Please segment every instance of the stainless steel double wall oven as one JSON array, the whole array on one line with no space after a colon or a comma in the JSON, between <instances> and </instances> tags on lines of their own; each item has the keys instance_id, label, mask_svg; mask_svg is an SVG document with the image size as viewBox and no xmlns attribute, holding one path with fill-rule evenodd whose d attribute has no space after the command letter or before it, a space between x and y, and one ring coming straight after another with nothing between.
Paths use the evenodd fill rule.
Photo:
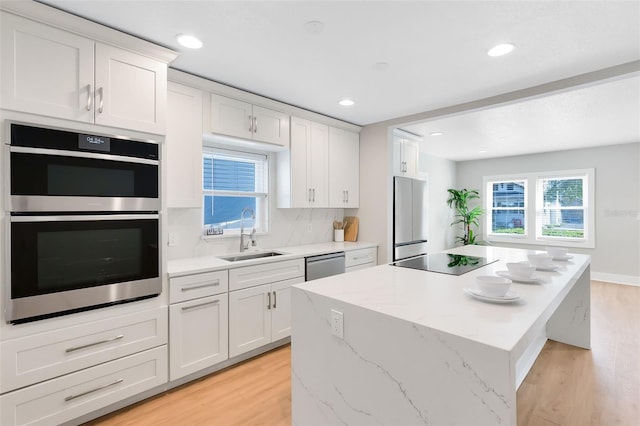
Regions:
<instances>
[{"instance_id":1,"label":"stainless steel double wall oven","mask_svg":"<svg viewBox=\"0 0 640 426\"><path fill-rule=\"evenodd\" d=\"M3 282L5 290L5 320L16 323L35 320L158 295L161 291L159 237L159 146L155 143L101 135L92 135L11 123L10 144L5 146L8 162L8 225L7 259L9 283Z\"/></svg>"}]
</instances>

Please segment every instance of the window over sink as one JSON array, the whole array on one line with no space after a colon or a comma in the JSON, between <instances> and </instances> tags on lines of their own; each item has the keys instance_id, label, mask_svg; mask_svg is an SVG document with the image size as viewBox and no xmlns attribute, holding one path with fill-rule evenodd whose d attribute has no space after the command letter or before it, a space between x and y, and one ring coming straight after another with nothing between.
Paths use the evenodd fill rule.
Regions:
<instances>
[{"instance_id":1,"label":"window over sink","mask_svg":"<svg viewBox=\"0 0 640 426\"><path fill-rule=\"evenodd\" d=\"M203 223L205 235L236 235L240 232L241 220L241 214L244 208L251 208L255 213L255 220L251 218L249 214L245 214L244 227L250 229L255 226L257 232L268 232L268 154L241 151L205 146L203 150Z\"/></svg>"}]
</instances>

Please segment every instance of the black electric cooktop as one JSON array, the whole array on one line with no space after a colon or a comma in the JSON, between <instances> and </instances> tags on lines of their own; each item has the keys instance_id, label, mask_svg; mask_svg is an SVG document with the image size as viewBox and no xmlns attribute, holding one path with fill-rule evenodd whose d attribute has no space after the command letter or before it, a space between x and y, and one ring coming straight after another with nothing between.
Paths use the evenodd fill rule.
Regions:
<instances>
[{"instance_id":1,"label":"black electric cooktop","mask_svg":"<svg viewBox=\"0 0 640 426\"><path fill-rule=\"evenodd\" d=\"M489 260L488 258L444 253L433 253L435 254L426 255L396 262L391 265L395 266L447 274L454 275L461 275L465 273L497 261L498 259Z\"/></svg>"}]
</instances>

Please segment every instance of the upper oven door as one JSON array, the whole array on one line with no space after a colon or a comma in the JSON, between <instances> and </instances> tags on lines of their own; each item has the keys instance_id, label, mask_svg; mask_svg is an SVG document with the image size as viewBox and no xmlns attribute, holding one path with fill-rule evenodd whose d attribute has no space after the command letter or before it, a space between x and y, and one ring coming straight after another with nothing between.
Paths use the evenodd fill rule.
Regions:
<instances>
[{"instance_id":1,"label":"upper oven door","mask_svg":"<svg viewBox=\"0 0 640 426\"><path fill-rule=\"evenodd\" d=\"M10 212L91 212L160 211L157 144L98 136L86 135L56 130L36 128L12 124L12 143L9 149L9 174Z\"/></svg>"}]
</instances>

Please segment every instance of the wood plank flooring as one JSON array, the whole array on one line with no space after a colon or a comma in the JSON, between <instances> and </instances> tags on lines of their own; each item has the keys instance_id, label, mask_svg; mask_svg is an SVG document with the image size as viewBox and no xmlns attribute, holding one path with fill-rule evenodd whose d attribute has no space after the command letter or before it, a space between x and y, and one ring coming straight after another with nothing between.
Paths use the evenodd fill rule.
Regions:
<instances>
[{"instance_id":1,"label":"wood plank flooring","mask_svg":"<svg viewBox=\"0 0 640 426\"><path fill-rule=\"evenodd\" d=\"M517 393L518 426L579 426L640 425L640 287L617 285L592 281L592 351L583 350L549 340ZM290 368L290 346L285 346L241 364L91 422L91 426L236 425L291 425Z\"/></svg>"}]
</instances>

